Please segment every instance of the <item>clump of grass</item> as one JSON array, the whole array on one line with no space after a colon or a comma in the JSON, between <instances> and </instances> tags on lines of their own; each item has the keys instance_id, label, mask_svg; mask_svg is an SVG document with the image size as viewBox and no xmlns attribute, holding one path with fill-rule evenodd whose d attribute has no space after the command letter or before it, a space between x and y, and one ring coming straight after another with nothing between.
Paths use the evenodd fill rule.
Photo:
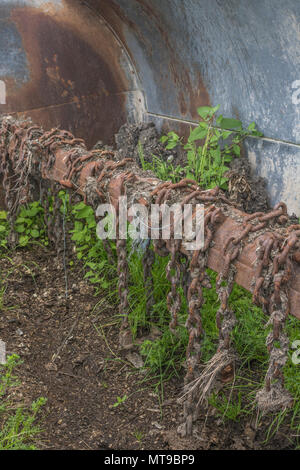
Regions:
<instances>
[{"instance_id":1,"label":"clump of grass","mask_svg":"<svg viewBox=\"0 0 300 470\"><path fill-rule=\"evenodd\" d=\"M19 385L17 378L14 374L15 369L22 364L18 355L12 355L7 358L7 363L0 366L0 450L35 450L38 437L42 431L40 427L37 423L40 410L42 406L46 403L46 399L41 397L34 401L29 408L14 402L12 397L12 393Z\"/></svg>"},{"instance_id":2,"label":"clump of grass","mask_svg":"<svg viewBox=\"0 0 300 470\"><path fill-rule=\"evenodd\" d=\"M9 231L9 224L7 220L7 212L3 210L1 211L0 212L0 249L2 252L6 250L7 250L8 239Z\"/></svg>"},{"instance_id":3,"label":"clump of grass","mask_svg":"<svg viewBox=\"0 0 300 470\"><path fill-rule=\"evenodd\" d=\"M104 248L103 241L98 238L96 234L96 224L95 215L93 209L81 202L71 207L71 212L73 219L73 228L69 231L72 235L72 241L75 242L75 247L77 259L83 261L83 268L85 272L84 277L86 279L95 286L95 296L102 290L109 288L111 294L116 296L117 290L117 280L116 249L115 244L109 242L114 260L110 260L107 253Z\"/></svg>"}]
</instances>

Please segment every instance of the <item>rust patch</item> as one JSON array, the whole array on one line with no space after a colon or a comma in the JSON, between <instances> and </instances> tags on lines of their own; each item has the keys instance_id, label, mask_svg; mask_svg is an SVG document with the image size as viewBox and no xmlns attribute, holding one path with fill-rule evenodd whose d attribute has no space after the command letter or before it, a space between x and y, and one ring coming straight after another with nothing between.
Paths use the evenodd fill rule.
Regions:
<instances>
[{"instance_id":1,"label":"rust patch","mask_svg":"<svg viewBox=\"0 0 300 470\"><path fill-rule=\"evenodd\" d=\"M177 98L179 107L182 117L187 117L194 119L198 119L197 107L211 104L209 94L197 65L195 66L196 74L196 79L193 85L189 70L187 70L182 60L176 53L172 43L168 34L168 29L164 23L162 18L152 5L143 0L136 0L140 7L142 15L149 18L154 27L161 37L164 43L162 46L167 49L169 57L169 67L177 92ZM124 25L133 32L146 52L150 58L155 52L150 44L146 39L138 25L131 20L117 3L112 0L104 0L100 2L96 0L86 0L85 3L95 10L100 13L116 32L126 47L126 39L123 32ZM168 82L164 84L164 78L161 76L160 86L165 87L166 92L172 84ZM134 56L128 47L127 50L134 63Z\"/></svg>"},{"instance_id":2,"label":"rust patch","mask_svg":"<svg viewBox=\"0 0 300 470\"><path fill-rule=\"evenodd\" d=\"M134 51L127 47L124 34L125 26L134 34L149 58L155 53L151 40L147 39L140 26L132 21L115 0L88 0L84 1L64 0L62 8L16 8L11 11L11 19L15 24L21 36L29 65L30 81L22 87L17 87L14 77L7 77L7 105L5 111L10 114L30 111L36 121L47 128L59 125L86 139L89 146L95 143L99 134L105 142L111 141L113 135L126 120L126 93L132 90L131 76L135 74L134 70L124 69L124 57L130 57L133 65L135 65ZM155 8L143 0L139 0L138 5L142 13L153 26L154 30L162 39L162 45L168 53L171 82L158 75L156 85L167 90L171 86L176 90L179 116L197 120L197 107L211 102L208 93L199 72L196 84L174 50L163 19ZM99 110L87 111L85 104L94 100ZM118 37L118 42L113 34L110 27ZM124 45L123 50L119 41Z\"/></svg>"},{"instance_id":3,"label":"rust patch","mask_svg":"<svg viewBox=\"0 0 300 470\"><path fill-rule=\"evenodd\" d=\"M20 111L22 106L26 109L61 104L73 100L77 97L82 96L120 93L128 89L121 81L117 82L116 64L113 56L109 58L104 56L105 48L104 39L101 34L101 28L98 39L103 46L97 52L83 39L84 32L79 36L75 29L65 23L64 18L53 18L33 8L22 8L13 11L12 17L21 35L24 47L30 66L31 81L22 88L22 96L10 96L9 105Z\"/></svg>"},{"instance_id":4,"label":"rust patch","mask_svg":"<svg viewBox=\"0 0 300 470\"><path fill-rule=\"evenodd\" d=\"M126 111L124 107L120 107L118 100L112 95L105 97L100 97L96 95L90 96L81 98L77 101L56 106L52 106L44 108L18 113L14 113L19 117L23 116L31 118L34 122L38 122L45 130L49 129L53 127L59 127L74 133L80 138L85 139L88 148L91 148L100 138L104 143L113 144L113 137L120 127L126 120Z\"/></svg>"},{"instance_id":5,"label":"rust patch","mask_svg":"<svg viewBox=\"0 0 300 470\"><path fill-rule=\"evenodd\" d=\"M199 106L210 105L210 99L209 94L205 86L203 79L199 70L197 72L197 82L196 87L192 84L189 71L185 69L185 65L180 58L176 55L174 47L170 40L168 33L168 29L162 21L161 15L150 5L144 0L136 0L140 5L144 12L149 18L153 18L156 27L165 43L166 48L168 49L170 57L170 62L169 66L172 74L174 82L179 87L178 96L178 100L182 117L186 116L188 114L193 119L198 119L197 109ZM186 97L189 97L189 107L186 105ZM194 68L197 70L197 66Z\"/></svg>"},{"instance_id":6,"label":"rust patch","mask_svg":"<svg viewBox=\"0 0 300 470\"><path fill-rule=\"evenodd\" d=\"M89 146L95 143L100 136L105 142L109 142L114 134L126 119L126 94L132 88L121 65L122 50L111 32L86 8L72 2L72 8L67 6L52 16L36 8L15 8L11 14L11 19L15 23L20 34L29 65L30 81L18 88L13 78L7 80L7 100L6 113L30 113L38 123L48 128L59 125L85 138Z\"/></svg>"},{"instance_id":7,"label":"rust patch","mask_svg":"<svg viewBox=\"0 0 300 470\"><path fill-rule=\"evenodd\" d=\"M180 92L179 93L179 98L180 108L182 116L186 116L188 112L187 104L185 99L185 95L182 91Z\"/></svg>"}]
</instances>

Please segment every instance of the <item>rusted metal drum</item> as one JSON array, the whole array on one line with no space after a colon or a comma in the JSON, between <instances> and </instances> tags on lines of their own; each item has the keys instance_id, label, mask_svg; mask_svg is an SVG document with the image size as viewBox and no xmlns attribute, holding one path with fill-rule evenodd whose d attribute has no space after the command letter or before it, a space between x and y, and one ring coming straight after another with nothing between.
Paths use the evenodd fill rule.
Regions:
<instances>
[{"instance_id":1,"label":"rusted metal drum","mask_svg":"<svg viewBox=\"0 0 300 470\"><path fill-rule=\"evenodd\" d=\"M6 88L6 104L1 104L1 111L7 113L23 113L45 127L60 126L87 140L88 145L92 145L98 140L110 141L115 133L128 117L133 120L142 119L137 110L142 107L142 95L139 91L138 78L128 53L114 33L102 18L81 2L43 1L6 1L0 3L0 28L1 54L0 77Z\"/></svg>"},{"instance_id":2,"label":"rusted metal drum","mask_svg":"<svg viewBox=\"0 0 300 470\"><path fill-rule=\"evenodd\" d=\"M300 4L299 0L192 0L1 0L0 7L0 113L12 113L25 114L47 129L56 126L72 131L78 137L84 137L90 147L100 139L109 143L120 125L126 121L154 120L158 126L183 132L197 119L197 107L205 104L220 105L222 114L238 118L246 125L255 120L265 139L247 139L246 148L254 172L267 178L271 205L281 200L286 202L290 211L300 216L300 31Z\"/></svg>"}]
</instances>

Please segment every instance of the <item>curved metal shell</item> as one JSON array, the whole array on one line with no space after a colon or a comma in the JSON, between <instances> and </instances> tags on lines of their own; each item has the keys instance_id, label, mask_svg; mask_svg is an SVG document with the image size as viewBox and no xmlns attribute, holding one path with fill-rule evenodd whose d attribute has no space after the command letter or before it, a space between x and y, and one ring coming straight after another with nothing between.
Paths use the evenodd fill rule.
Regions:
<instances>
[{"instance_id":1,"label":"curved metal shell","mask_svg":"<svg viewBox=\"0 0 300 470\"><path fill-rule=\"evenodd\" d=\"M127 118L131 121L152 119L166 130L172 128L184 133L197 118L197 107L206 104L220 104L223 115L238 117L246 125L255 120L265 139L247 139L246 148L254 172L267 178L271 204L284 200L291 211L300 216L300 93L300 4L298 0L209 0L3 0L0 6L0 113L23 112L47 128L57 124L86 139L90 147L100 138L108 143L117 129Z\"/></svg>"}]
</instances>

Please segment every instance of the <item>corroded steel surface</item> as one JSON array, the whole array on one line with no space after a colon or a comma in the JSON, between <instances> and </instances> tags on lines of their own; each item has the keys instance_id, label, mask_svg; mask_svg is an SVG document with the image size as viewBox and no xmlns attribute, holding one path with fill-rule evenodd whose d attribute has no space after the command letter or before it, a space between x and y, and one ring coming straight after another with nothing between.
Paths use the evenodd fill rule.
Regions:
<instances>
[{"instance_id":1,"label":"corroded steel surface","mask_svg":"<svg viewBox=\"0 0 300 470\"><path fill-rule=\"evenodd\" d=\"M0 4L2 39L6 40L8 50L3 52L1 79L5 80L7 92L6 105L0 109L8 113L29 114L37 122L47 128L57 125L70 130L86 140L88 146L94 145L100 136L106 143L111 142L113 135L127 119L132 102L137 99L138 87L135 73L127 55L109 28L88 8L78 2L48 2L39 2L39 6L28 2L11 2L6 8L7 13L6 17Z\"/></svg>"},{"instance_id":2,"label":"corroded steel surface","mask_svg":"<svg viewBox=\"0 0 300 470\"><path fill-rule=\"evenodd\" d=\"M220 113L238 118L246 125L255 120L265 139L247 139L245 147L254 172L266 178L271 205L284 199L290 210L300 216L300 172L299 168L300 152L299 108L300 104L299 32L300 4L298 0L290 0L284 3L280 0L209 0L6 0L0 3L0 80L5 82L7 90L6 104L0 104L0 113L24 112L46 128L59 125L85 138L90 148L100 137L107 142L112 141L114 132L127 120L134 121L151 119L166 130L174 128L183 133L187 133L191 121L197 120L197 106L221 104Z\"/></svg>"}]
</instances>

